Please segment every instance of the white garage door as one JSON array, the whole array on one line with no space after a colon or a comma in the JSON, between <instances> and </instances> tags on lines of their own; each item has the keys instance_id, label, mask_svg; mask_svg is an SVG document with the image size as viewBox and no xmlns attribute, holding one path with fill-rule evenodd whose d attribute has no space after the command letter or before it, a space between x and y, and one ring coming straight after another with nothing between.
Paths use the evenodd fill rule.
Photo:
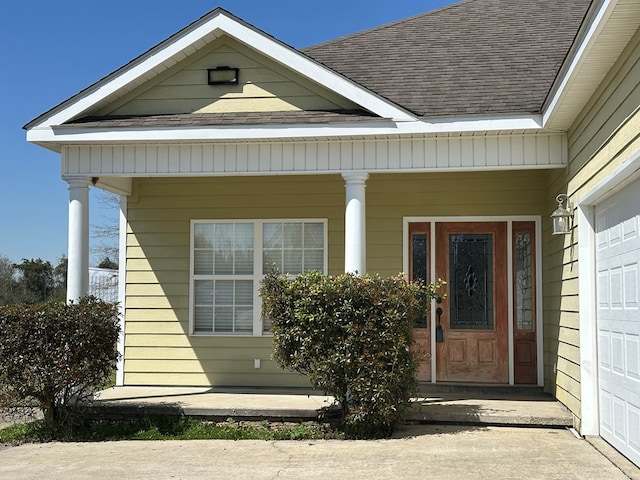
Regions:
<instances>
[{"instance_id":1,"label":"white garage door","mask_svg":"<svg viewBox=\"0 0 640 480\"><path fill-rule=\"evenodd\" d=\"M640 182L636 182L596 207L597 254L596 259L598 280L597 287L598 311L597 309L600 412L600 435L635 463L640 466L640 256Z\"/></svg>"}]
</instances>

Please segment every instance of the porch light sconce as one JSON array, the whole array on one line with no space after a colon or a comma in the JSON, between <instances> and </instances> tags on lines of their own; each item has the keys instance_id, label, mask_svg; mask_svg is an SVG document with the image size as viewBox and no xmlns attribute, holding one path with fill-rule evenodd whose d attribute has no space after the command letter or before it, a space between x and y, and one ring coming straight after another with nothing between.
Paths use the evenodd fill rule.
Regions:
<instances>
[{"instance_id":1,"label":"porch light sconce","mask_svg":"<svg viewBox=\"0 0 640 480\"><path fill-rule=\"evenodd\" d=\"M208 75L208 85L238 85L239 68L235 68L227 66L219 66L213 69L207 69Z\"/></svg>"},{"instance_id":2,"label":"porch light sconce","mask_svg":"<svg viewBox=\"0 0 640 480\"><path fill-rule=\"evenodd\" d=\"M552 213L551 217L553 221L553 235L565 235L570 234L572 224L573 212L573 206L566 194L559 194L556 198L558 205L557 209Z\"/></svg>"}]
</instances>

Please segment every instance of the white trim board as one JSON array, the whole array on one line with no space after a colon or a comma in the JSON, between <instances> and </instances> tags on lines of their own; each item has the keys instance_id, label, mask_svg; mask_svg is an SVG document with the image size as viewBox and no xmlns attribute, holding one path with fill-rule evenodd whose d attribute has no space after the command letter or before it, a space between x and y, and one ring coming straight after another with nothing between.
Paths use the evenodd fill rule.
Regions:
<instances>
[{"instance_id":1,"label":"white trim board","mask_svg":"<svg viewBox=\"0 0 640 480\"><path fill-rule=\"evenodd\" d=\"M319 124L293 124L239 125L229 126L221 125L201 127L196 126L143 128L133 127L112 129L57 125L47 125L35 127L27 131L26 140L33 143L54 144L48 147L53 148L56 144L122 142L193 141L238 141L323 138L422 134L515 131L524 130L539 131L541 127L541 115L525 115L524 116L486 117L439 119L415 119L408 121L381 120Z\"/></svg>"},{"instance_id":2,"label":"white trim board","mask_svg":"<svg viewBox=\"0 0 640 480\"><path fill-rule=\"evenodd\" d=\"M336 173L352 170L410 172L444 170L458 171L483 169L490 170L497 169L566 168L566 137L562 135L497 135L493 136L468 136L385 139L289 142L285 141L256 143L160 143L127 145L65 146L62 150L62 174L72 176L158 176L262 174Z\"/></svg>"},{"instance_id":3,"label":"white trim board","mask_svg":"<svg viewBox=\"0 0 640 480\"><path fill-rule=\"evenodd\" d=\"M580 355L581 419L580 434L585 435L600 435L599 409L597 341L596 268L596 230L595 207L599 204L639 178L640 178L640 150L638 150L603 180L593 188L578 201L577 210L579 247L578 256Z\"/></svg>"}]
</instances>

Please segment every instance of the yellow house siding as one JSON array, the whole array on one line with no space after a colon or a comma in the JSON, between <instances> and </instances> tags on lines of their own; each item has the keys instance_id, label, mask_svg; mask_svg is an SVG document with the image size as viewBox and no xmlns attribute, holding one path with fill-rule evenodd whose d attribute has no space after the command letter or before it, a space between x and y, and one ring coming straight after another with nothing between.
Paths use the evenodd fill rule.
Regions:
<instances>
[{"instance_id":1,"label":"yellow house siding","mask_svg":"<svg viewBox=\"0 0 640 480\"><path fill-rule=\"evenodd\" d=\"M344 236L345 180L339 175L306 176L207 178L151 178L134 180L134 193L128 205L126 299L125 384L190 385L278 385L301 386L308 384L305 378L282 371L270 360L272 345L271 337L189 336L189 276L190 220L197 219L327 218L328 222L328 269L331 274L342 273L344 266ZM367 184L367 270L384 276L400 274L403 264L403 216L479 216L540 215L547 211L542 201L546 177L544 170L465 173L409 174L372 174ZM254 358L261 358L261 370L254 369Z\"/></svg>"},{"instance_id":2,"label":"yellow house siding","mask_svg":"<svg viewBox=\"0 0 640 480\"><path fill-rule=\"evenodd\" d=\"M550 213L556 208L555 195L566 192L575 203L640 147L640 115L637 110L640 103L640 32L636 34L605 79L593 95L568 132L569 164L566 171L552 171L549 176L549 199L547 209ZM577 426L581 420L580 397L580 371L578 275L578 231L576 222L572 234L568 236L552 237L550 228L545 229L543 250L545 254L543 261L545 341L545 388L552 393L573 412Z\"/></svg>"},{"instance_id":3,"label":"yellow house siding","mask_svg":"<svg viewBox=\"0 0 640 480\"><path fill-rule=\"evenodd\" d=\"M638 107L640 102L640 31L639 29L623 52L621 56L574 123L568 133L569 157L569 178L573 178L579 170L589 164L593 153L598 151Z\"/></svg>"},{"instance_id":4,"label":"yellow house siding","mask_svg":"<svg viewBox=\"0 0 640 480\"><path fill-rule=\"evenodd\" d=\"M271 361L272 337L189 336L189 297L190 223L192 219L328 218L329 256L329 271L334 274L342 271L344 260L344 180L336 175L310 177L178 178L135 179L134 184L135 193L128 205L126 297L125 385L242 385L305 386L309 383L304 377L283 371ZM261 359L261 369L254 369L254 359Z\"/></svg>"},{"instance_id":5,"label":"yellow house siding","mask_svg":"<svg viewBox=\"0 0 640 480\"><path fill-rule=\"evenodd\" d=\"M206 113L353 109L358 108L355 104L324 88L304 78L229 37L222 37L165 72L98 113L104 115L160 114L202 112ZM207 70L218 66L227 66L240 68L238 85L207 85Z\"/></svg>"},{"instance_id":6,"label":"yellow house siding","mask_svg":"<svg viewBox=\"0 0 640 480\"><path fill-rule=\"evenodd\" d=\"M385 276L398 274L402 271L403 261L402 217L418 216L458 216L463 217L478 216L541 215L547 211L540 199L544 199L546 172L541 170L526 171L508 171L407 174L373 174L367 183L367 269Z\"/></svg>"}]
</instances>

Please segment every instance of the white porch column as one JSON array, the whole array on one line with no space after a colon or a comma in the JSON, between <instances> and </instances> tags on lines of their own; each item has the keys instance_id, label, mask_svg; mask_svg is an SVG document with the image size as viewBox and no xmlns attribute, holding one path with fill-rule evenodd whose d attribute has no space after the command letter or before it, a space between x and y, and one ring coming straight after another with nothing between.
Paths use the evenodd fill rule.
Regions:
<instances>
[{"instance_id":1,"label":"white porch column","mask_svg":"<svg viewBox=\"0 0 640 480\"><path fill-rule=\"evenodd\" d=\"M90 178L65 179L69 185L69 196L68 261L67 284L67 301L76 301L88 293L89 265L89 186L92 182Z\"/></svg>"},{"instance_id":2,"label":"white porch column","mask_svg":"<svg viewBox=\"0 0 640 480\"><path fill-rule=\"evenodd\" d=\"M366 218L365 195L366 182L368 178L368 173L364 172L350 172L341 174L346 182L345 239L345 272L357 272L361 274L366 273Z\"/></svg>"}]
</instances>

